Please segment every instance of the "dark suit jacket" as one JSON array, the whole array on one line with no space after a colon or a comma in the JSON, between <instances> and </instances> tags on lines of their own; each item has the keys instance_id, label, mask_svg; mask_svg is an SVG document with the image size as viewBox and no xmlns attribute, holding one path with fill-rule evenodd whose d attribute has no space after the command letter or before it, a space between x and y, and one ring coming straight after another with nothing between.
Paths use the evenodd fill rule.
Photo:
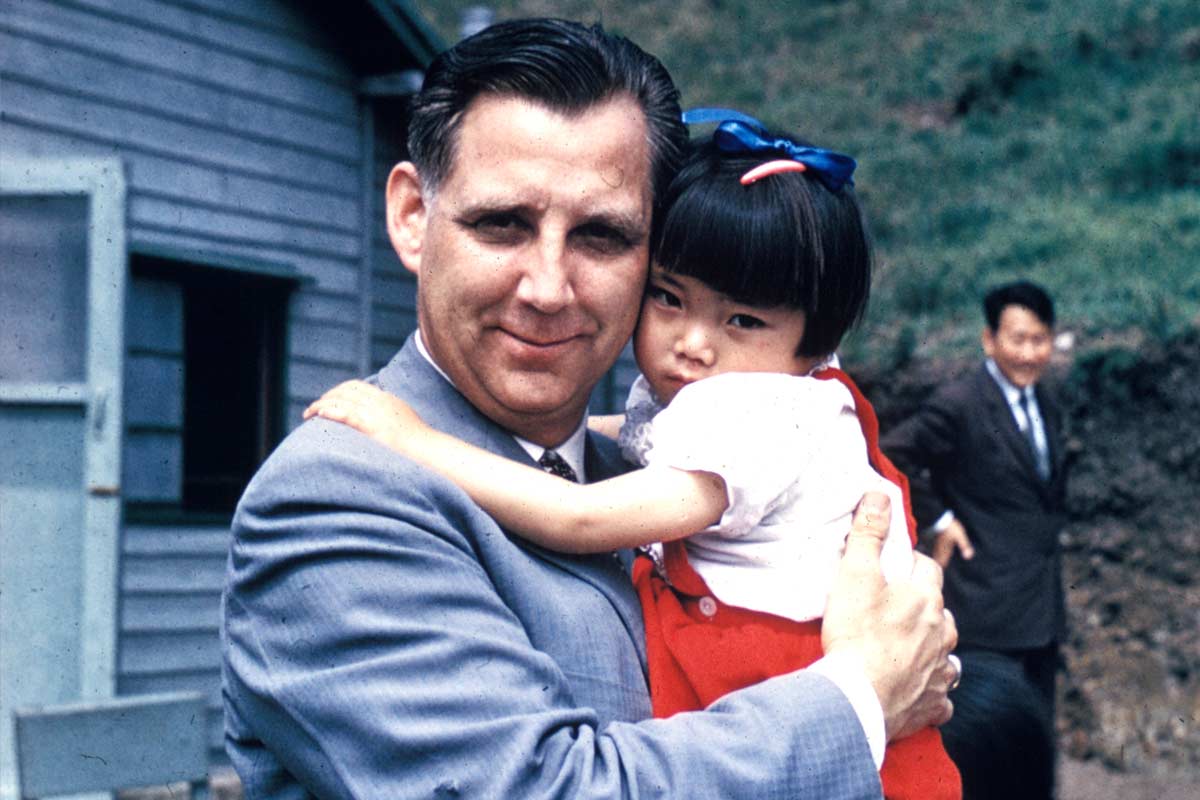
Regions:
<instances>
[{"instance_id":1,"label":"dark suit jacket","mask_svg":"<svg viewBox=\"0 0 1200 800\"><path fill-rule=\"evenodd\" d=\"M922 529L931 524L948 508L964 525L976 551L970 562L956 556L945 572L945 602L956 617L961 644L1001 649L1034 648L1061 640L1066 625L1058 537L1065 522L1062 429L1059 408L1039 384L1035 390L1049 445L1052 473L1049 482L1037 477L1033 455L1003 394L983 364L967 376L941 388L913 416L881 438L882 449L910 479L915 514Z\"/></svg>"},{"instance_id":2,"label":"dark suit jacket","mask_svg":"<svg viewBox=\"0 0 1200 800\"><path fill-rule=\"evenodd\" d=\"M710 710L650 721L642 617L627 571L611 554L572 556L545 551L505 533L456 486L345 426L314 419L296 429L267 461L246 490L234 520L223 620L226 744L250 798L564 797L855 798L879 796L879 780L861 727L846 697L827 678L807 671L781 676L720 698ZM513 460L533 464L511 435L481 415L422 358L411 341L378 375L379 386L404 398L432 425ZM627 469L610 440L589 438L586 459L590 478L602 478Z\"/></svg>"}]
</instances>

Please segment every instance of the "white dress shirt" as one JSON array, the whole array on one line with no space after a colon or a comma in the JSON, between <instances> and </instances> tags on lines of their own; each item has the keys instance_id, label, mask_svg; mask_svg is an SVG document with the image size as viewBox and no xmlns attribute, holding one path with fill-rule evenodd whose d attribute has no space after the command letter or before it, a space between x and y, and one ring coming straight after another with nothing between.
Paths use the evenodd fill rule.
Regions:
<instances>
[{"instance_id":1,"label":"white dress shirt","mask_svg":"<svg viewBox=\"0 0 1200 800\"><path fill-rule=\"evenodd\" d=\"M1008 380L993 359L986 360L986 367L1004 395L1020 431L1028 437L1032 425L1033 437L1040 458L1045 458L1048 452L1048 445L1043 418L1042 418L1033 385L1023 388L1017 387ZM1026 403L1022 404L1022 395ZM1029 414L1025 410L1027 405Z\"/></svg>"}]
</instances>

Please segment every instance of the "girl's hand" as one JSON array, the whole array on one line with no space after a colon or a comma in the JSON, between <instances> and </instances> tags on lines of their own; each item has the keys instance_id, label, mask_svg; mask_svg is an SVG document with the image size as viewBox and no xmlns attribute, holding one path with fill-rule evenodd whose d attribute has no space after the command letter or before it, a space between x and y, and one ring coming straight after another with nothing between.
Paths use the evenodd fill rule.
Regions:
<instances>
[{"instance_id":1,"label":"girl's hand","mask_svg":"<svg viewBox=\"0 0 1200 800\"><path fill-rule=\"evenodd\" d=\"M351 380L338 385L311 404L302 415L305 420L317 416L348 425L392 448L404 453L409 452L423 435L432 431L405 402L395 396L361 380Z\"/></svg>"}]
</instances>

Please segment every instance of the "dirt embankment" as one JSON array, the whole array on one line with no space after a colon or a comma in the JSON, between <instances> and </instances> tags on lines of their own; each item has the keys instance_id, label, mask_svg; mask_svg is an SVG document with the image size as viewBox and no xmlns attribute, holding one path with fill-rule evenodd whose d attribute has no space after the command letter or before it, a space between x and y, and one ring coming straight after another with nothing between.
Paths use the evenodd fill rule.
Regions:
<instances>
[{"instance_id":1,"label":"dirt embankment","mask_svg":"<svg viewBox=\"0 0 1200 800\"><path fill-rule=\"evenodd\" d=\"M1064 652L1068 674L1060 681L1059 732L1063 753L1078 759L1097 759L1112 769L1200 777L1200 329L1194 328L1164 343L1133 336L1116 345L1099 339L1058 357L1049 380L1055 383L1066 413L1069 462L1068 504L1071 521L1062 535L1070 630ZM877 408L884 430L912 411L937 382L975 367L972 360L917 364L883 374L862 373L860 383Z\"/></svg>"}]
</instances>

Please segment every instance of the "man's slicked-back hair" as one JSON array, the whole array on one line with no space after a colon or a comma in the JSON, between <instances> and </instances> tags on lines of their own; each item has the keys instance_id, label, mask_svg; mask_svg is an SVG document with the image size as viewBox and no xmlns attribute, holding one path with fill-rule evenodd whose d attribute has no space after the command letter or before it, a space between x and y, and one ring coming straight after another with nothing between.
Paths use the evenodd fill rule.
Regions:
<instances>
[{"instance_id":1,"label":"man's slicked-back hair","mask_svg":"<svg viewBox=\"0 0 1200 800\"><path fill-rule=\"evenodd\" d=\"M663 64L626 38L608 33L599 25L588 26L565 20L541 18L498 23L464 40L439 55L428 68L421 91L413 98L408 136L409 157L416 166L426 190L434 192L449 173L455 156L460 122L470 103L481 94L525 98L563 115L582 113L595 105L624 94L639 104L647 121L654 195L657 202L677 167L686 146L687 134L680 117L679 94Z\"/></svg>"},{"instance_id":2,"label":"man's slicked-back hair","mask_svg":"<svg viewBox=\"0 0 1200 800\"><path fill-rule=\"evenodd\" d=\"M995 287L986 294L983 301L984 315L989 328L994 334L999 328L1001 315L1005 308L1012 305L1023 307L1033 313L1042 323L1052 329L1055 324L1055 315L1054 304L1048 293L1040 286L1028 281L1019 281Z\"/></svg>"},{"instance_id":3,"label":"man's slicked-back hair","mask_svg":"<svg viewBox=\"0 0 1200 800\"><path fill-rule=\"evenodd\" d=\"M667 190L652 246L652 258L662 269L698 280L735 301L760 307L782 307L805 312L805 330L796 355L821 358L835 351L845 334L862 319L868 305L872 263L870 240L860 206L849 184L834 193L809 174L792 172L773 175L744 187L739 178L751 168L785 154L730 154L721 152L709 137L694 143L685 163Z\"/></svg>"}]
</instances>

